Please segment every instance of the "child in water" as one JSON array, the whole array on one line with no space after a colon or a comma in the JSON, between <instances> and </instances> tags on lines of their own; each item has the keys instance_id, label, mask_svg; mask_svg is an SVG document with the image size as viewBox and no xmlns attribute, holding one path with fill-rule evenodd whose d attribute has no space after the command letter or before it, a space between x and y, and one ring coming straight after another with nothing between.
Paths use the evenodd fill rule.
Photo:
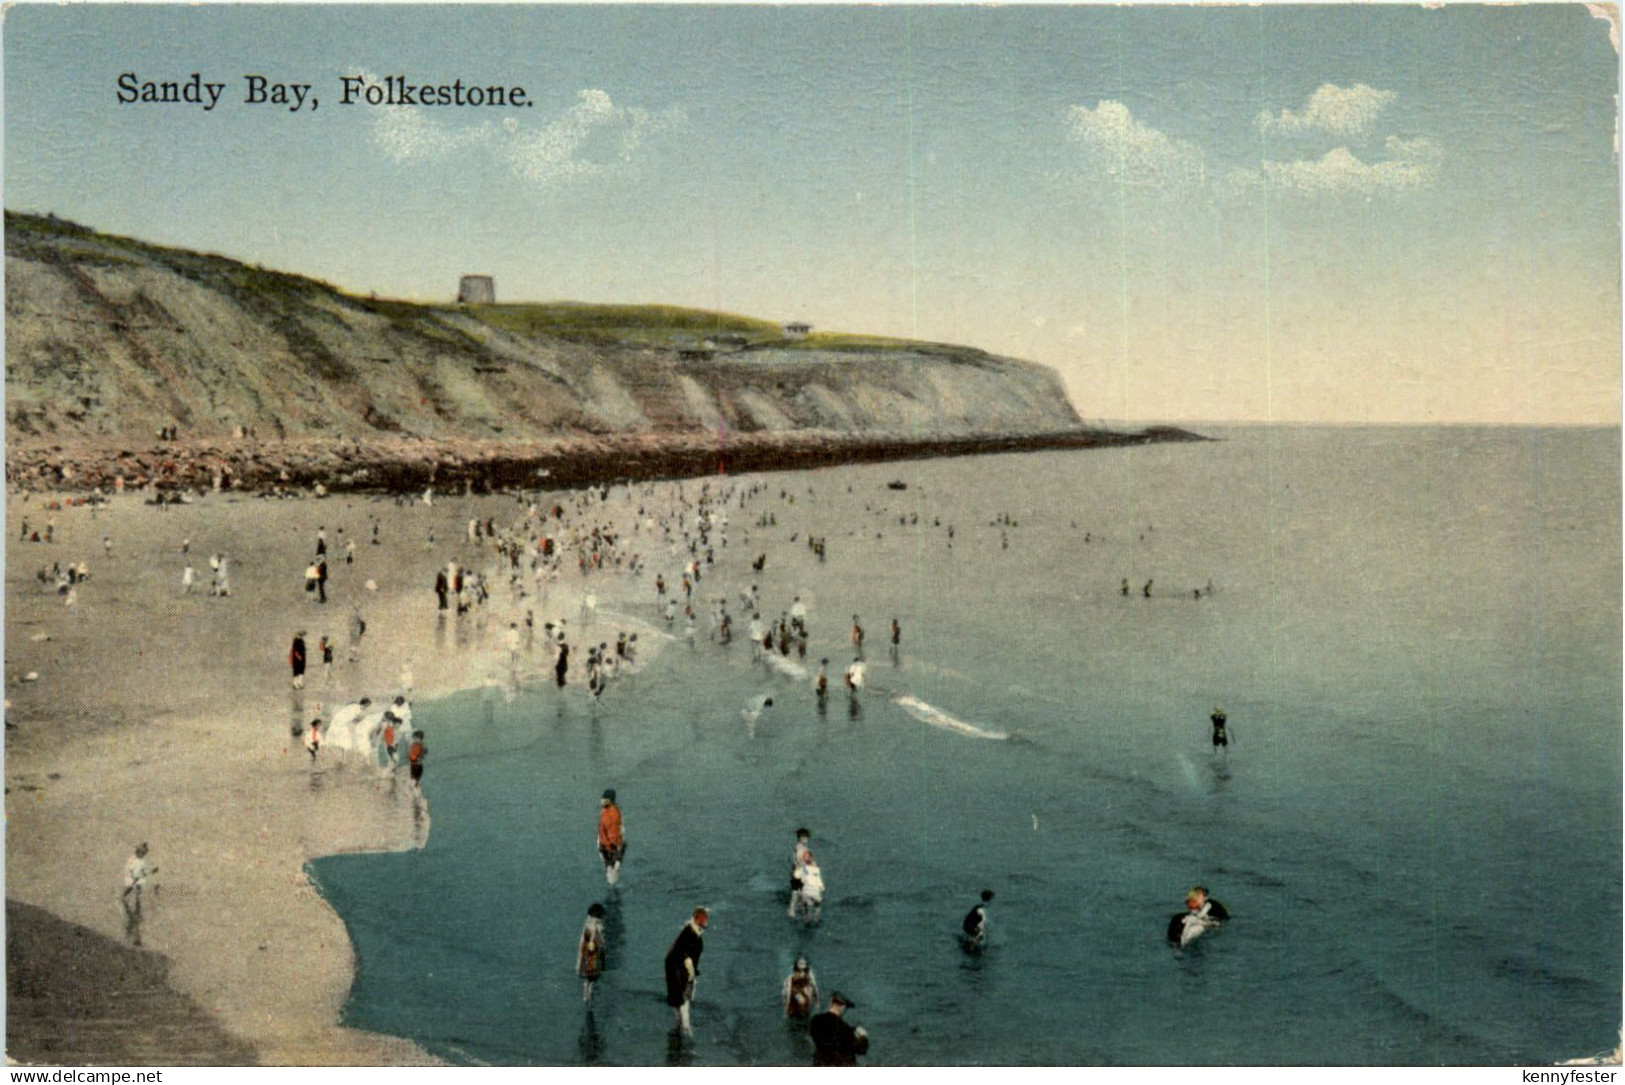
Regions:
<instances>
[{"instance_id":1,"label":"child in water","mask_svg":"<svg viewBox=\"0 0 1625 1085\"><path fill-rule=\"evenodd\" d=\"M605 942L603 928L603 919L606 913L603 904L595 902L589 908L579 941L577 973L583 980L583 1003L590 1003L595 982L603 975L605 964Z\"/></svg>"},{"instance_id":2,"label":"child in water","mask_svg":"<svg viewBox=\"0 0 1625 1085\"><path fill-rule=\"evenodd\" d=\"M818 1003L818 989L815 975L804 957L798 957L794 964L792 973L785 978L782 994L783 1003L786 1016L791 1018L806 1019L810 1017L812 1008Z\"/></svg>"}]
</instances>

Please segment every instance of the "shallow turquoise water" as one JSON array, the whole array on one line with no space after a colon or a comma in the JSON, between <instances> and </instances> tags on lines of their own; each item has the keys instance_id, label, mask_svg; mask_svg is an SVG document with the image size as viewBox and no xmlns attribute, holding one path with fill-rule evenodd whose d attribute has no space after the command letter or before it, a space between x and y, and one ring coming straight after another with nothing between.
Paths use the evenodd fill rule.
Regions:
<instances>
[{"instance_id":1,"label":"shallow turquoise water","mask_svg":"<svg viewBox=\"0 0 1625 1085\"><path fill-rule=\"evenodd\" d=\"M1234 429L1219 443L971 458L763 476L769 491L731 514L731 544L702 593L760 583L765 616L811 599L812 657L844 664L851 613L868 629L871 687L855 707L838 691L821 715L809 688L752 665L748 645L674 644L592 707L581 690L477 691L415 708L433 750L425 786L434 828L422 852L321 859L313 874L347 922L362 961L346 1023L409 1036L452 1061L510 1063L804 1063L811 1048L779 1018L777 989L797 953L806 953L823 984L856 997L876 1064L1490 1064L1551 1061L1611 1048L1618 1039L1621 973L1620 448L1617 430ZM663 951L696 903L712 908L691 1044L673 1044L660 974ZM809 825L830 892L822 925L804 932L784 917L784 882L795 827ZM1182 954L1162 943L1164 923L1192 882L1206 883L1236 919ZM586 1016L572 962L581 919L592 900L609 904L609 972ZM607 897L592 837L598 793L618 788L631 844L621 891ZM983 886L995 889L990 952L970 959L955 944L959 920ZM891 700L904 693L1009 741L986 740L926 723ZM1236 744L1216 757L1206 741L1213 704L1226 708ZM767 690L777 698L750 736L738 710ZM882 644L891 615L905 631L895 665ZM800 541L810 529L830 538L824 565ZM657 624L652 587L632 615ZM778 526L746 529L769 510Z\"/></svg>"}]
</instances>

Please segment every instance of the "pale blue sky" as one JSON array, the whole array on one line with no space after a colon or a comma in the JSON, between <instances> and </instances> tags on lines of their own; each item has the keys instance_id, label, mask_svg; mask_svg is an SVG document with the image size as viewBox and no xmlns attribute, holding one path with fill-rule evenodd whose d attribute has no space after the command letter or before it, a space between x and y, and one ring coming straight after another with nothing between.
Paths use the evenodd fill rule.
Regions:
<instances>
[{"instance_id":1,"label":"pale blue sky","mask_svg":"<svg viewBox=\"0 0 1625 1085\"><path fill-rule=\"evenodd\" d=\"M19 6L4 14L5 206L316 276L351 292L446 300L463 271L495 274L500 299L662 302L724 309L834 329L964 342L1056 366L1084 417L1223 420L1617 422L1619 418L1619 191L1614 135L1618 61L1605 24L1581 6L1147 8ZM536 105L519 111L340 107L341 74L522 84ZM128 70L145 79L184 79L195 71L229 86L217 110L118 103L116 79ZM315 113L242 104L243 75L314 84Z\"/></svg>"}]
</instances>

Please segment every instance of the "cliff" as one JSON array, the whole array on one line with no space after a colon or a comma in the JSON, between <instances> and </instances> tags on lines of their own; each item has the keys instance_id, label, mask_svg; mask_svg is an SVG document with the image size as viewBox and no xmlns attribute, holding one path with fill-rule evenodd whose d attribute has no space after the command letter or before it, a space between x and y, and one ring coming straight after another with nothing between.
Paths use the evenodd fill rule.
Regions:
<instances>
[{"instance_id":1,"label":"cliff","mask_svg":"<svg viewBox=\"0 0 1625 1085\"><path fill-rule=\"evenodd\" d=\"M799 433L927 438L1075 429L1079 421L1056 374L1046 368L964 347L835 335L786 340L777 324L727 314L651 306L413 304L353 296L308 278L248 266L233 260L104 235L63 220L6 213L6 359L8 443L12 449L88 441L143 442L172 424L187 439L224 440L244 426L258 438L371 440L380 437L508 443L598 435Z\"/></svg>"}]
</instances>

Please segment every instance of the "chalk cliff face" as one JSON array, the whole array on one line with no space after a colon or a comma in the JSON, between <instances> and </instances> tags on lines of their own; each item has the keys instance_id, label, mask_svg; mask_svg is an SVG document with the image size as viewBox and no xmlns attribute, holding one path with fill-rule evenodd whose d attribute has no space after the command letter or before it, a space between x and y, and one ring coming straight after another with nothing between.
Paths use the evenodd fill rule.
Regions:
<instances>
[{"instance_id":1,"label":"chalk cliff face","mask_svg":"<svg viewBox=\"0 0 1625 1085\"><path fill-rule=\"evenodd\" d=\"M1079 423L1056 374L1043 367L962 347L838 337L785 341L775 325L719 314L645 307L560 307L419 305L352 297L313 280L251 267L227 259L102 235L61 220L6 214L6 373L8 441L13 447L83 439L148 441L161 426L178 425L186 438L227 437L240 425L262 437L358 439L387 436L507 442L553 437L647 433L791 433L807 431L923 437L1065 430ZM707 350L706 338L728 341Z\"/></svg>"}]
</instances>

